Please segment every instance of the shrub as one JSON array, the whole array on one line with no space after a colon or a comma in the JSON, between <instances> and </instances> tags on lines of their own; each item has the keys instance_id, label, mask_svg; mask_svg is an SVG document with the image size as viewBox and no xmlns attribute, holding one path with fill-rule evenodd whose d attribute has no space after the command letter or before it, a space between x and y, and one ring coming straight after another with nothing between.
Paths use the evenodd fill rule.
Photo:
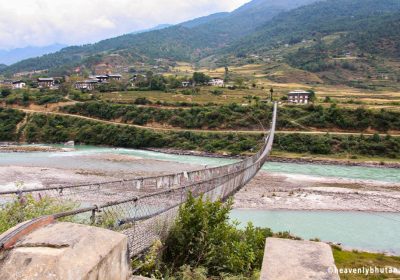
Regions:
<instances>
[{"instance_id":1,"label":"shrub","mask_svg":"<svg viewBox=\"0 0 400 280\"><path fill-rule=\"evenodd\" d=\"M39 217L56 213L67 211L74 209L77 205L71 202L67 202L61 203L52 198L48 197L40 197L36 198L32 195L27 195L19 198L16 198L11 202L1 206L0 211L0 234L4 232L18 224L23 222L29 220Z\"/></svg>"},{"instance_id":2,"label":"shrub","mask_svg":"<svg viewBox=\"0 0 400 280\"><path fill-rule=\"evenodd\" d=\"M220 201L212 202L201 197L197 199L190 195L186 204L180 207L179 214L173 227L165 242L165 246L162 256L163 266L168 268L173 273L182 273L184 270L186 275L193 273L198 275L200 271L210 277L224 274L250 276L258 269L260 269L264 253L265 239L273 234L269 229L257 228L250 224L243 230L238 229L236 223L229 222L229 214L232 208L232 200L224 204Z\"/></svg>"}]
</instances>

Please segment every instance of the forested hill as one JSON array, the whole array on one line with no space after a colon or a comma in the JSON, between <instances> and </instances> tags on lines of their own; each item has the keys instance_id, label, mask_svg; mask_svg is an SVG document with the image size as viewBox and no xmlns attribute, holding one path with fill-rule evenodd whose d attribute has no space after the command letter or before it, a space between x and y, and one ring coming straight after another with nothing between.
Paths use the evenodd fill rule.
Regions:
<instances>
[{"instance_id":1,"label":"forested hill","mask_svg":"<svg viewBox=\"0 0 400 280\"><path fill-rule=\"evenodd\" d=\"M230 46L228 50L238 53L260 52L280 44L293 44L298 43L304 40L316 40L330 34L342 32L339 40L335 43L355 43L360 49L373 52L378 52L385 40L392 48L388 50L389 54L399 55L400 31L399 26L400 4L400 0L329 0L319 2L280 14L251 34L241 39L236 43Z\"/></svg>"},{"instance_id":2,"label":"forested hill","mask_svg":"<svg viewBox=\"0 0 400 280\"><path fill-rule=\"evenodd\" d=\"M164 29L138 34L129 34L102 41L95 44L66 48L56 53L22 61L6 68L5 72L12 73L29 70L52 69L60 67L68 68L82 64L89 64L100 62L104 56L112 54L120 54L128 60L164 58L175 60L193 61L211 54L217 50L230 44L242 37L248 35L280 13L304 5L317 1L318 0L284 0L280 1L270 0L254 0L249 3L230 13L217 14L202 18Z\"/></svg>"}]
</instances>

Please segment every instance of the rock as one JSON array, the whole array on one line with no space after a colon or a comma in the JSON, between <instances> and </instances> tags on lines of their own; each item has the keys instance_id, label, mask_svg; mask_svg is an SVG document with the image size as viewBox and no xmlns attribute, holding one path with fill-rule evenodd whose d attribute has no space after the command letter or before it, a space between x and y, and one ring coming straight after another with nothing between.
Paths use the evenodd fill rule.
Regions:
<instances>
[{"instance_id":1,"label":"rock","mask_svg":"<svg viewBox=\"0 0 400 280\"><path fill-rule=\"evenodd\" d=\"M63 145L68 146L74 147L75 146L75 142L73 141L69 141L67 142Z\"/></svg>"},{"instance_id":2,"label":"rock","mask_svg":"<svg viewBox=\"0 0 400 280\"><path fill-rule=\"evenodd\" d=\"M333 272L336 268L331 248L328 244L317 242L292 240L273 238L268 238L266 242L266 246L261 275L261 280L297 280L301 279L318 280L340 280L339 276Z\"/></svg>"},{"instance_id":3,"label":"rock","mask_svg":"<svg viewBox=\"0 0 400 280\"><path fill-rule=\"evenodd\" d=\"M128 260L128 249L127 236L109 230L71 223L55 223L50 225L36 230L26 236L18 242L12 250L3 252L0 256L0 279L37 280L77 280L81 279L116 280L125 280L130 278L130 268Z\"/></svg>"}]
</instances>

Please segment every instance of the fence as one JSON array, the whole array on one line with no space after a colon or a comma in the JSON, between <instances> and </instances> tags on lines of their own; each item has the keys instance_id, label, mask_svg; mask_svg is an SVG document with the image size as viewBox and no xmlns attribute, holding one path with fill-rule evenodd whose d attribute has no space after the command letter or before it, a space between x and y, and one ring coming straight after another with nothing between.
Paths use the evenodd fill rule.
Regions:
<instances>
[{"instance_id":1,"label":"fence","mask_svg":"<svg viewBox=\"0 0 400 280\"><path fill-rule=\"evenodd\" d=\"M162 176L139 178L106 182L86 184L74 186L61 186L37 189L16 190L0 192L0 196L6 199L13 195L33 194L40 197L45 196L53 197L62 201L72 201L80 203L81 207L73 211L54 214L52 218L57 219L74 216L77 221L88 221L93 224L100 224L122 232L128 236L131 257L137 255L148 248L155 240L163 238L173 223L180 205L186 201L189 193L196 197L201 195L214 201L220 199L225 200L243 187L256 175L267 159L272 148L276 124L277 112L277 104L275 104L272 123L269 133L265 138L262 148L254 155L239 162L223 166Z\"/></svg>"}]
</instances>

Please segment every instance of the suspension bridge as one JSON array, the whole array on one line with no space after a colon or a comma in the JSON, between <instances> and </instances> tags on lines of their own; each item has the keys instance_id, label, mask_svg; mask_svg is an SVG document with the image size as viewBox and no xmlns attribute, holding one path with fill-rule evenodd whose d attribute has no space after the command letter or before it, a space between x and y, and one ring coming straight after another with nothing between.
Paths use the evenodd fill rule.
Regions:
<instances>
[{"instance_id":1,"label":"suspension bridge","mask_svg":"<svg viewBox=\"0 0 400 280\"><path fill-rule=\"evenodd\" d=\"M50 197L60 201L60 203L73 203L78 206L70 211L37 218L26 222L15 228L0 239L0 250L10 248L27 232L35 228L60 220L68 218L76 222L97 225L105 225L128 236L129 244L129 252L131 257L137 256L149 248L155 241L163 238L173 224L180 206L185 203L190 193L195 197L203 196L213 201L220 199L225 200L232 196L248 183L258 172L267 160L272 148L276 126L277 114L277 104L275 103L273 111L273 118L269 130L263 140L262 148L254 155L233 164L187 172L185 171L173 174L160 176L136 178L128 180L124 180L68 186L61 186L42 188L4 191L0 192L0 201L9 201L17 196L21 199L27 195L31 195L35 198Z\"/></svg>"}]
</instances>

